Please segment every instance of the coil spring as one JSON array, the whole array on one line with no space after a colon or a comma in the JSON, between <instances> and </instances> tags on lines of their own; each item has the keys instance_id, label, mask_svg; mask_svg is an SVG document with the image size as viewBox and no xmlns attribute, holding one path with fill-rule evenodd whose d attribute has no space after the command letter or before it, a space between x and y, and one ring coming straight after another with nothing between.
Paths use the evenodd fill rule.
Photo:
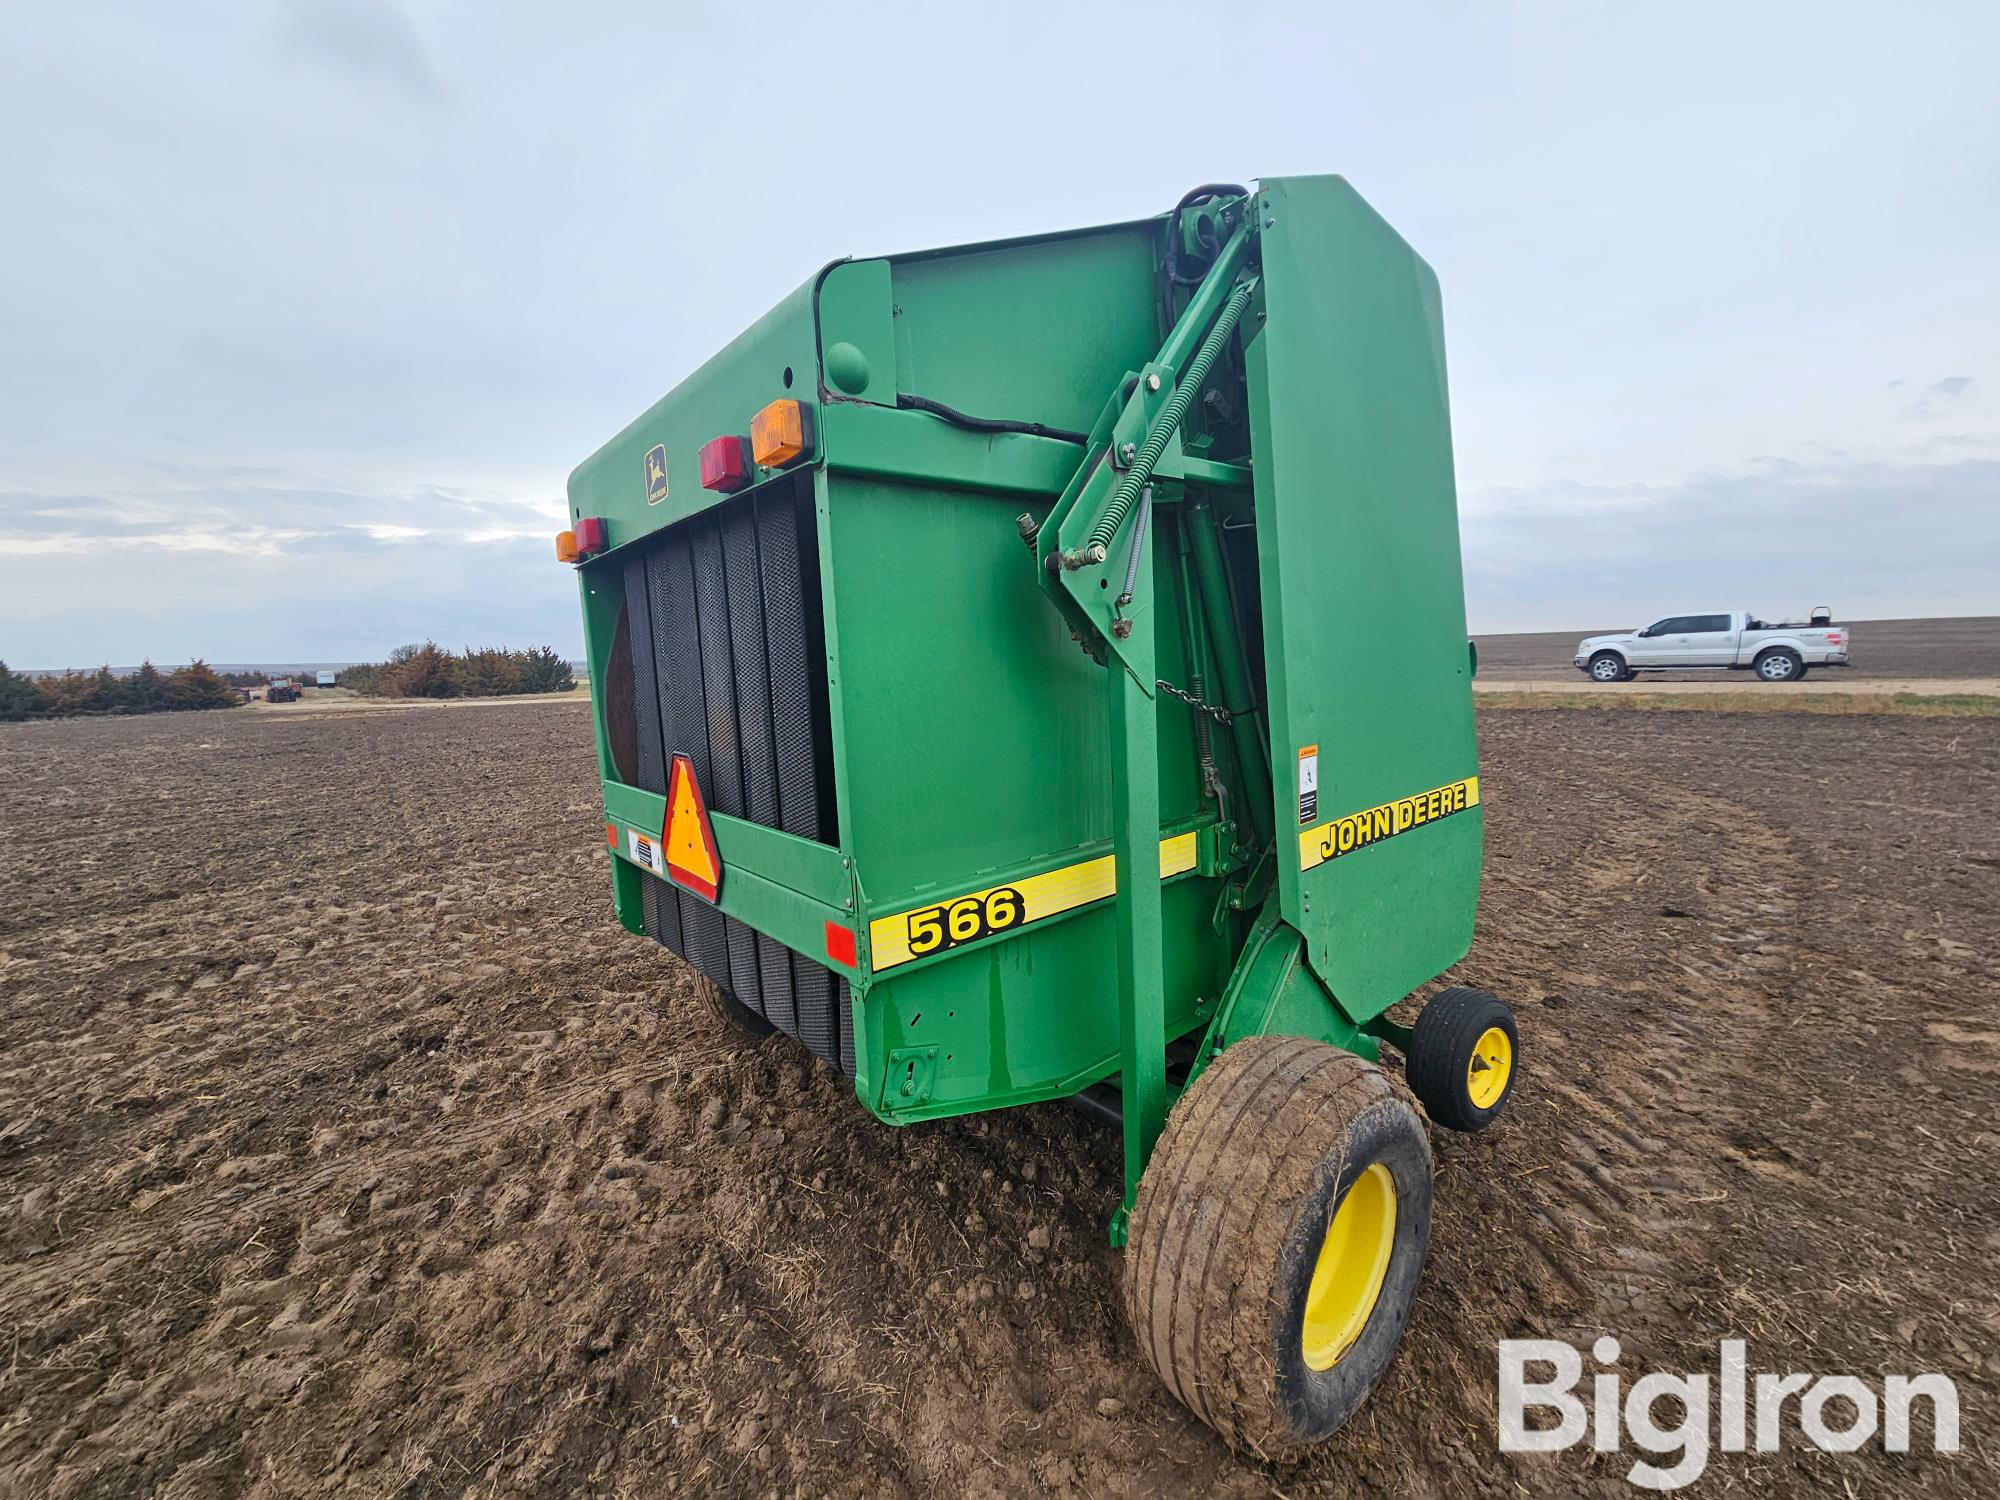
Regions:
<instances>
[{"instance_id":1,"label":"coil spring","mask_svg":"<svg viewBox=\"0 0 2000 1500\"><path fill-rule=\"evenodd\" d=\"M1232 292L1213 327L1189 365L1184 379L1178 383L1130 468L1123 474L1098 522L1089 534L1087 548L1106 549L1177 429L1254 293L1254 281L1245 281Z\"/></svg>"}]
</instances>

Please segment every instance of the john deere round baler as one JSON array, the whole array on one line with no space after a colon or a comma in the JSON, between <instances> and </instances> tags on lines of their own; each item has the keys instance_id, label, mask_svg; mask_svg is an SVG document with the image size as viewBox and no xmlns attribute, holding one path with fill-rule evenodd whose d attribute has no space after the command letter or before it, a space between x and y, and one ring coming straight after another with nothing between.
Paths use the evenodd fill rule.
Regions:
<instances>
[{"instance_id":1,"label":"john deere round baler","mask_svg":"<svg viewBox=\"0 0 2000 1500\"><path fill-rule=\"evenodd\" d=\"M1199 188L1163 217L1079 231L829 265L577 468L558 554L579 571L617 918L692 964L721 1024L787 1032L852 1081L859 1102L889 1125L1072 1096L1122 1123L1126 1191L1109 1215L1137 1343L1171 1390L1240 1449L1282 1457L1329 1435L1362 1401L1393 1355L1416 1291L1430 1228L1432 1158L1423 1125L1377 1061L1383 1040L1405 1055L1408 1086L1437 1125L1473 1131L1496 1118L1516 1080L1516 1027L1505 1005L1481 990L1446 988L1404 1029L1385 1013L1467 954L1478 896L1482 833L1438 289L1433 272L1342 178L1308 177Z\"/></svg>"}]
</instances>

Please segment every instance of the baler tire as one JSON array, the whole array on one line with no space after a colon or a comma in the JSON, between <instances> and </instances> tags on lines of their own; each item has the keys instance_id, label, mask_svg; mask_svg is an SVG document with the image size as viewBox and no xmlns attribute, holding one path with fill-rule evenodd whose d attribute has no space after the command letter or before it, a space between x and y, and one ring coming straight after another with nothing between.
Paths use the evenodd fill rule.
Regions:
<instances>
[{"instance_id":1,"label":"baler tire","mask_svg":"<svg viewBox=\"0 0 2000 1500\"><path fill-rule=\"evenodd\" d=\"M1474 1133L1492 1124L1506 1106L1519 1075L1518 1026L1509 1008L1489 991L1452 986L1433 997L1418 1015L1405 1063L1406 1079L1431 1120L1444 1128Z\"/></svg>"},{"instance_id":2,"label":"baler tire","mask_svg":"<svg viewBox=\"0 0 2000 1500\"><path fill-rule=\"evenodd\" d=\"M734 994L704 974L695 975L695 989L698 998L722 1025L746 1038L760 1039L771 1034L776 1029L771 1022L739 1000Z\"/></svg>"},{"instance_id":3,"label":"baler tire","mask_svg":"<svg viewBox=\"0 0 2000 1500\"><path fill-rule=\"evenodd\" d=\"M1141 1180L1129 1223L1123 1282L1127 1316L1143 1355L1171 1392L1236 1450L1272 1460L1296 1457L1337 1431L1363 1403L1396 1353L1414 1298L1428 1244L1432 1182L1431 1152L1421 1121L1381 1068L1325 1042L1265 1035L1231 1045L1185 1092L1172 1111ZM1323 1293L1314 1297L1315 1270L1331 1254Z\"/></svg>"}]
</instances>

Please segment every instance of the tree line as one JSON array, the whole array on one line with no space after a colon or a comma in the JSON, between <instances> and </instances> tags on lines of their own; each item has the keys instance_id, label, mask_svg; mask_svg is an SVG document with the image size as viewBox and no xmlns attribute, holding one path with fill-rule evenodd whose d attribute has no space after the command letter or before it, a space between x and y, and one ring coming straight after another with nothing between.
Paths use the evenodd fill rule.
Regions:
<instances>
[{"instance_id":1,"label":"tree line","mask_svg":"<svg viewBox=\"0 0 2000 1500\"><path fill-rule=\"evenodd\" d=\"M576 686L570 665L553 647L541 646L512 651L499 648L466 649L455 654L428 641L395 649L385 662L352 666L339 672L338 684L368 696L440 698L479 697L568 692Z\"/></svg>"},{"instance_id":2,"label":"tree line","mask_svg":"<svg viewBox=\"0 0 2000 1500\"><path fill-rule=\"evenodd\" d=\"M0 720L181 711L231 707L242 701L236 687L266 683L269 677L261 672L220 674L201 660L165 673L148 659L135 672L120 677L106 665L93 672L30 675L13 672L0 660ZM347 667L338 673L338 685L368 696L443 698L500 696L566 692L577 686L569 664L553 647L467 649L455 654L429 642L396 648L384 662Z\"/></svg>"},{"instance_id":3,"label":"tree line","mask_svg":"<svg viewBox=\"0 0 2000 1500\"><path fill-rule=\"evenodd\" d=\"M236 690L202 660L164 673L147 660L132 674L120 677L104 665L94 672L67 672L34 676L13 672L0 660L0 721L99 714L135 714L233 707L241 701Z\"/></svg>"}]
</instances>

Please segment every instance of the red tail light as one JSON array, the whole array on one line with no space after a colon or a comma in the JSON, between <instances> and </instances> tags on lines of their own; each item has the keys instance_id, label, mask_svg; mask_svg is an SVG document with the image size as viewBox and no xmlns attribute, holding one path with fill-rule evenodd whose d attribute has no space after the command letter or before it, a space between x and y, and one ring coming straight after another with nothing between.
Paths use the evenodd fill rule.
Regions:
<instances>
[{"instance_id":1,"label":"red tail light","mask_svg":"<svg viewBox=\"0 0 2000 1500\"><path fill-rule=\"evenodd\" d=\"M699 450L699 464L701 484L705 489L727 493L743 488L750 481L752 468L744 439L733 434L714 438Z\"/></svg>"},{"instance_id":2,"label":"red tail light","mask_svg":"<svg viewBox=\"0 0 2000 1500\"><path fill-rule=\"evenodd\" d=\"M830 920L825 922L825 947L828 958L834 963L853 969L858 967L855 930Z\"/></svg>"},{"instance_id":3,"label":"red tail light","mask_svg":"<svg viewBox=\"0 0 2000 1500\"><path fill-rule=\"evenodd\" d=\"M602 518L582 518L575 523L574 531L578 556L591 556L606 550L608 543L606 521Z\"/></svg>"}]
</instances>

